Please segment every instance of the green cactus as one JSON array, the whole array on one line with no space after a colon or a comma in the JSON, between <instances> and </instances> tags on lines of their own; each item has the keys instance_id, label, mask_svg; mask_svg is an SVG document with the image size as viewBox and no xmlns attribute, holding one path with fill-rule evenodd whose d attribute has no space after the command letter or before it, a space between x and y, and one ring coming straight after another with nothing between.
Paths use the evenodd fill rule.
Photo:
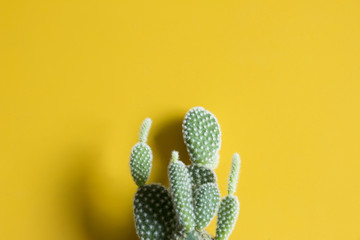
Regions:
<instances>
[{"instance_id":1,"label":"green cactus","mask_svg":"<svg viewBox=\"0 0 360 240\"><path fill-rule=\"evenodd\" d=\"M172 203L172 199L170 194L166 188L160 185L156 184L150 184L148 185L144 185L139 188L135 195L134 202L134 209L135 221L137 233L141 239L148 239L171 240L171 236L173 236L177 226L176 219L176 215L175 210Z\"/></svg>"},{"instance_id":2,"label":"green cactus","mask_svg":"<svg viewBox=\"0 0 360 240\"><path fill-rule=\"evenodd\" d=\"M146 144L151 122L149 118L145 119L141 127L139 141L131 150L130 161L131 174L135 183L139 186L134 199L134 214L136 231L141 240L224 240L228 239L235 225L239 211L239 201L234 195L238 179L240 164L240 156L234 153L228 185L228 195L221 200L216 175L214 171L219 162L219 152L221 144L221 131L216 117L210 112L201 107L194 107L188 111L183 122L183 136L192 164L186 166L179 158L178 151L173 151L168 171L170 185L168 189L158 184L146 184L150 174L152 163L152 152L150 147ZM211 236L205 229L216 214L218 210L216 237Z\"/></svg>"},{"instance_id":3,"label":"green cactus","mask_svg":"<svg viewBox=\"0 0 360 240\"><path fill-rule=\"evenodd\" d=\"M188 233L194 230L195 224L193 202L192 198L192 194L191 181L190 176L184 163L178 160L178 152L173 151L172 155L172 159L169 166L169 178L172 196L173 196L173 200L179 221L180 227L184 229L184 231Z\"/></svg>"},{"instance_id":4,"label":"green cactus","mask_svg":"<svg viewBox=\"0 0 360 240\"><path fill-rule=\"evenodd\" d=\"M216 231L216 240L224 240L228 239L235 225L236 221L238 217L239 209L239 202L236 196L229 195L225 197L221 200L221 201L218 214L217 226Z\"/></svg>"},{"instance_id":5,"label":"green cactus","mask_svg":"<svg viewBox=\"0 0 360 240\"><path fill-rule=\"evenodd\" d=\"M215 215L217 210L220 199L220 194L219 189L216 183L205 183L198 188L195 193L194 197L194 201L196 221L196 230L202 230L208 226Z\"/></svg>"},{"instance_id":6,"label":"green cactus","mask_svg":"<svg viewBox=\"0 0 360 240\"><path fill-rule=\"evenodd\" d=\"M240 170L240 165L241 161L240 160L239 154L236 153L233 155L231 169L229 177L228 186L228 196L224 197L221 201L218 214L218 218L216 232L216 240L224 240L228 239L236 223L240 209L240 205L237 197L233 195L235 192Z\"/></svg>"},{"instance_id":7,"label":"green cactus","mask_svg":"<svg viewBox=\"0 0 360 240\"><path fill-rule=\"evenodd\" d=\"M139 187L145 184L149 177L151 171L152 163L152 152L150 147L146 144L148 132L149 132L151 124L151 120L148 118L144 120L144 121L141 127L140 133L139 142L132 148L130 158L130 167L132 176L134 181Z\"/></svg>"},{"instance_id":8,"label":"green cactus","mask_svg":"<svg viewBox=\"0 0 360 240\"><path fill-rule=\"evenodd\" d=\"M215 116L210 112L201 107L194 107L188 111L183 122L183 135L186 146L190 156L191 162L204 165L212 165L216 160L218 152L221 146L221 135L220 126Z\"/></svg>"},{"instance_id":9,"label":"green cactus","mask_svg":"<svg viewBox=\"0 0 360 240\"><path fill-rule=\"evenodd\" d=\"M193 193L195 192L198 187L206 183L216 183L217 180L216 175L214 171L206 167L199 165L193 164L187 167L190 175Z\"/></svg>"}]
</instances>

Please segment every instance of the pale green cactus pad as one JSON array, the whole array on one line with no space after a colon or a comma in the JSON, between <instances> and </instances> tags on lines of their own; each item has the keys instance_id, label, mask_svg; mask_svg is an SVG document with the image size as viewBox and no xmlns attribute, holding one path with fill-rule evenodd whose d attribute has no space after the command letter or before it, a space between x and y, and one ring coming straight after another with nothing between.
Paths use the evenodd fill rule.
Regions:
<instances>
[{"instance_id":1,"label":"pale green cactus pad","mask_svg":"<svg viewBox=\"0 0 360 240\"><path fill-rule=\"evenodd\" d=\"M151 119L147 118L143 122L141 126L139 137L139 141L132 149L130 157L130 168L133 179L138 186L144 185L148 179L151 171L152 165L152 152L150 147L146 143L149 131L152 123Z\"/></svg>"},{"instance_id":2,"label":"pale green cactus pad","mask_svg":"<svg viewBox=\"0 0 360 240\"><path fill-rule=\"evenodd\" d=\"M194 164L187 167L191 178L192 188L193 186L193 192L201 185L207 183L216 183L217 180L216 175L214 171L206 167L199 165Z\"/></svg>"},{"instance_id":3,"label":"pale green cactus pad","mask_svg":"<svg viewBox=\"0 0 360 240\"><path fill-rule=\"evenodd\" d=\"M141 186L145 184L149 177L152 165L152 152L150 148L146 143L140 142L136 144L135 145L132 149L130 157L130 166L131 174L135 183L139 186Z\"/></svg>"},{"instance_id":4,"label":"pale green cactus pad","mask_svg":"<svg viewBox=\"0 0 360 240\"><path fill-rule=\"evenodd\" d=\"M215 116L210 112L201 107L194 107L188 111L183 122L183 135L185 143L191 159L193 163L212 166L212 163L216 161L216 158L221 146L221 135L220 126Z\"/></svg>"},{"instance_id":5,"label":"pale green cactus pad","mask_svg":"<svg viewBox=\"0 0 360 240\"><path fill-rule=\"evenodd\" d=\"M240 205L237 197L233 195L236 189L239 176L240 168L241 163L239 154L235 153L233 156L232 161L228 184L228 196L224 197L222 200L219 208L217 225L216 232L216 240L227 240L233 230L237 220L240 208Z\"/></svg>"},{"instance_id":6,"label":"pale green cactus pad","mask_svg":"<svg viewBox=\"0 0 360 240\"><path fill-rule=\"evenodd\" d=\"M233 155L231 169L229 178L228 183L228 193L229 195L233 195L234 194L236 190L237 184L239 178L240 166L241 162L239 154L236 153Z\"/></svg>"},{"instance_id":7,"label":"pale green cactus pad","mask_svg":"<svg viewBox=\"0 0 360 240\"><path fill-rule=\"evenodd\" d=\"M227 240L232 232L237 220L239 212L240 206L239 202L236 196L225 196L221 201L219 209L218 216L216 232L216 240Z\"/></svg>"},{"instance_id":8,"label":"pale green cactus pad","mask_svg":"<svg viewBox=\"0 0 360 240\"><path fill-rule=\"evenodd\" d=\"M169 166L169 179L174 203L177 214L179 219L179 223L185 232L189 232L193 230L195 225L193 205L191 181L190 176L184 163L178 160L178 152L174 151L172 154L172 158L171 162Z\"/></svg>"},{"instance_id":9,"label":"pale green cactus pad","mask_svg":"<svg viewBox=\"0 0 360 240\"><path fill-rule=\"evenodd\" d=\"M143 240L172 240L172 236L174 235L176 228L176 215L175 210L173 206L172 199L170 194L166 188L158 184L151 184L139 187L134 199L134 209L135 223L138 236Z\"/></svg>"},{"instance_id":10,"label":"pale green cactus pad","mask_svg":"<svg viewBox=\"0 0 360 240\"><path fill-rule=\"evenodd\" d=\"M199 230L203 229L208 226L215 215L219 204L220 198L220 193L218 187L216 183L207 183L200 186L196 191L194 197L195 213L196 229Z\"/></svg>"}]
</instances>

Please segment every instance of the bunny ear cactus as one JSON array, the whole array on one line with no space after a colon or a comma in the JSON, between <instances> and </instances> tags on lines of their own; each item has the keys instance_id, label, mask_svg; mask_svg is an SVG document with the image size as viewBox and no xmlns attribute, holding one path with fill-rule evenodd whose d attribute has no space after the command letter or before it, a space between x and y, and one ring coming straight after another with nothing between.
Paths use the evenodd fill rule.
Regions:
<instances>
[{"instance_id":1,"label":"bunny ear cactus","mask_svg":"<svg viewBox=\"0 0 360 240\"><path fill-rule=\"evenodd\" d=\"M238 216L240 208L239 202L237 197L233 195L235 192L239 175L240 167L240 163L241 163L239 155L236 152L233 156L231 168L228 185L228 195L221 200L220 208L219 208L217 225L216 232L216 240L224 240L228 239L236 223Z\"/></svg>"},{"instance_id":2,"label":"bunny ear cactus","mask_svg":"<svg viewBox=\"0 0 360 240\"><path fill-rule=\"evenodd\" d=\"M192 162L196 164L205 165L216 166L217 154L220 149L221 145L221 135L220 126L215 116L210 112L201 107L194 107L188 111L183 122L183 135L186 146Z\"/></svg>"},{"instance_id":3,"label":"bunny ear cactus","mask_svg":"<svg viewBox=\"0 0 360 240\"><path fill-rule=\"evenodd\" d=\"M152 165L152 150L146 143L151 124L151 120L147 117L141 125L139 141L132 149L130 156L130 170L134 181L138 186L134 201L134 215L137 234L143 240L224 240L228 239L236 223L239 211L239 201L234 195L238 179L240 164L240 156L234 153L228 185L228 195L221 199L216 176L214 170L220 161L219 152L221 145L221 135L220 126L215 116L209 111L201 107L194 107L188 111L183 122L183 136L192 164L186 166L179 158L178 151L173 151L168 169L168 176L170 185L169 189L159 184L146 184L149 177ZM205 229L215 216L218 211L216 237L211 236Z\"/></svg>"},{"instance_id":4,"label":"bunny ear cactus","mask_svg":"<svg viewBox=\"0 0 360 240\"><path fill-rule=\"evenodd\" d=\"M132 149L130 157L130 167L132 176L134 181L139 187L145 184L149 177L152 165L152 152L150 147L146 144L148 134L152 123L151 119L147 118L142 124L140 132L139 141Z\"/></svg>"}]
</instances>

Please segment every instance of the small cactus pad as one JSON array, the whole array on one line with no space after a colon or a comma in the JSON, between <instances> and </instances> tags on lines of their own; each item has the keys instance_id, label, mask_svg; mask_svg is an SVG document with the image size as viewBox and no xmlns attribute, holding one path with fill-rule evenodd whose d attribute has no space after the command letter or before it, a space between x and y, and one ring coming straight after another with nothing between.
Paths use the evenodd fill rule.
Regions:
<instances>
[{"instance_id":1,"label":"small cactus pad","mask_svg":"<svg viewBox=\"0 0 360 240\"><path fill-rule=\"evenodd\" d=\"M216 211L218 207L220 199L220 193L218 187L216 183L207 183L202 185L196 190L194 198L195 206L195 213L196 229L201 230L208 226L216 214Z\"/></svg>"},{"instance_id":2,"label":"small cactus pad","mask_svg":"<svg viewBox=\"0 0 360 240\"><path fill-rule=\"evenodd\" d=\"M139 137L139 141L145 143L147 142L147 139L148 135L152 122L150 118L146 118L143 122L141 126Z\"/></svg>"},{"instance_id":3,"label":"small cactus pad","mask_svg":"<svg viewBox=\"0 0 360 240\"><path fill-rule=\"evenodd\" d=\"M187 169L184 163L178 160L178 152L173 151L172 155L172 159L169 166L169 175L170 187L172 194L176 211L179 219L179 223L181 227L185 232L189 232L193 230L195 225L194 216L193 204L192 197L191 180Z\"/></svg>"},{"instance_id":4,"label":"small cactus pad","mask_svg":"<svg viewBox=\"0 0 360 240\"><path fill-rule=\"evenodd\" d=\"M141 186L145 184L149 177L151 171L152 163L152 153L151 149L146 143L140 142L139 142L132 148L130 158L130 166L131 174L135 183L139 186Z\"/></svg>"},{"instance_id":5,"label":"small cactus pad","mask_svg":"<svg viewBox=\"0 0 360 240\"><path fill-rule=\"evenodd\" d=\"M158 184L152 184L139 187L134 199L134 210L136 230L139 237L143 240L172 240L172 236L173 236L176 229L176 214L173 205L170 193L168 192L166 188Z\"/></svg>"},{"instance_id":6,"label":"small cactus pad","mask_svg":"<svg viewBox=\"0 0 360 240\"><path fill-rule=\"evenodd\" d=\"M229 178L228 183L228 195L232 195L234 194L236 190L237 184L239 178L240 166L241 162L239 154L236 153L233 155L231 169Z\"/></svg>"},{"instance_id":7,"label":"small cactus pad","mask_svg":"<svg viewBox=\"0 0 360 240\"><path fill-rule=\"evenodd\" d=\"M216 183L217 179L214 171L206 167L199 165L194 164L188 166L188 170L190 174L193 190L194 191L201 185L207 183Z\"/></svg>"},{"instance_id":8,"label":"small cactus pad","mask_svg":"<svg viewBox=\"0 0 360 240\"><path fill-rule=\"evenodd\" d=\"M210 112L201 107L194 107L188 111L183 122L183 133L184 141L186 145L192 161L194 163L206 165L212 164L212 162L216 161L216 156L221 146L221 135L220 126L215 116Z\"/></svg>"},{"instance_id":9,"label":"small cactus pad","mask_svg":"<svg viewBox=\"0 0 360 240\"><path fill-rule=\"evenodd\" d=\"M222 200L220 204L218 215L216 232L216 236L215 239L218 240L227 240L231 233L232 232L237 220L239 212L240 206L239 202L236 196L227 196L222 199Z\"/></svg>"}]
</instances>

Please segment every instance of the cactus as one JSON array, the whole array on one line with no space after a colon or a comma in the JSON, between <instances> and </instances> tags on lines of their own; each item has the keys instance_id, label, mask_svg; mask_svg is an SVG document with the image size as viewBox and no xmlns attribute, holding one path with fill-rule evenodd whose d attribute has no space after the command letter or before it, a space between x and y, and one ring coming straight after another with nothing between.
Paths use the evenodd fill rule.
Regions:
<instances>
[{"instance_id":1,"label":"cactus","mask_svg":"<svg viewBox=\"0 0 360 240\"><path fill-rule=\"evenodd\" d=\"M218 215L218 219L216 231L216 236L215 240L226 240L230 235L236 223L240 209L240 205L237 197L233 195L235 192L239 174L240 168L240 163L241 163L239 155L236 153L233 155L231 169L228 184L228 195L222 199L219 209Z\"/></svg>"},{"instance_id":2,"label":"cactus","mask_svg":"<svg viewBox=\"0 0 360 240\"><path fill-rule=\"evenodd\" d=\"M146 144L147 136L151 126L151 120L148 118L144 120L142 125L139 138L139 142L132 148L130 158L130 167L132 176L134 181L139 187L145 184L149 177L152 165L152 152L150 147Z\"/></svg>"},{"instance_id":3,"label":"cactus","mask_svg":"<svg viewBox=\"0 0 360 240\"><path fill-rule=\"evenodd\" d=\"M168 169L170 186L168 189L160 184L146 184L150 174L152 165L152 150L146 143L151 124L150 118L145 119L141 126L139 140L131 150L130 159L130 170L134 181L138 186L134 201L134 214L136 231L141 240L224 240L228 239L236 223L239 212L239 200L234 194L236 190L240 166L240 158L237 153L233 156L228 185L228 195L221 199L216 176L214 170L219 162L219 152L221 145L221 135L220 126L215 116L209 111L201 107L194 107L187 112L183 123L183 136L192 164L186 166L179 158L178 151L173 151ZM216 236L214 237L205 230L217 213L217 221Z\"/></svg>"}]
</instances>

